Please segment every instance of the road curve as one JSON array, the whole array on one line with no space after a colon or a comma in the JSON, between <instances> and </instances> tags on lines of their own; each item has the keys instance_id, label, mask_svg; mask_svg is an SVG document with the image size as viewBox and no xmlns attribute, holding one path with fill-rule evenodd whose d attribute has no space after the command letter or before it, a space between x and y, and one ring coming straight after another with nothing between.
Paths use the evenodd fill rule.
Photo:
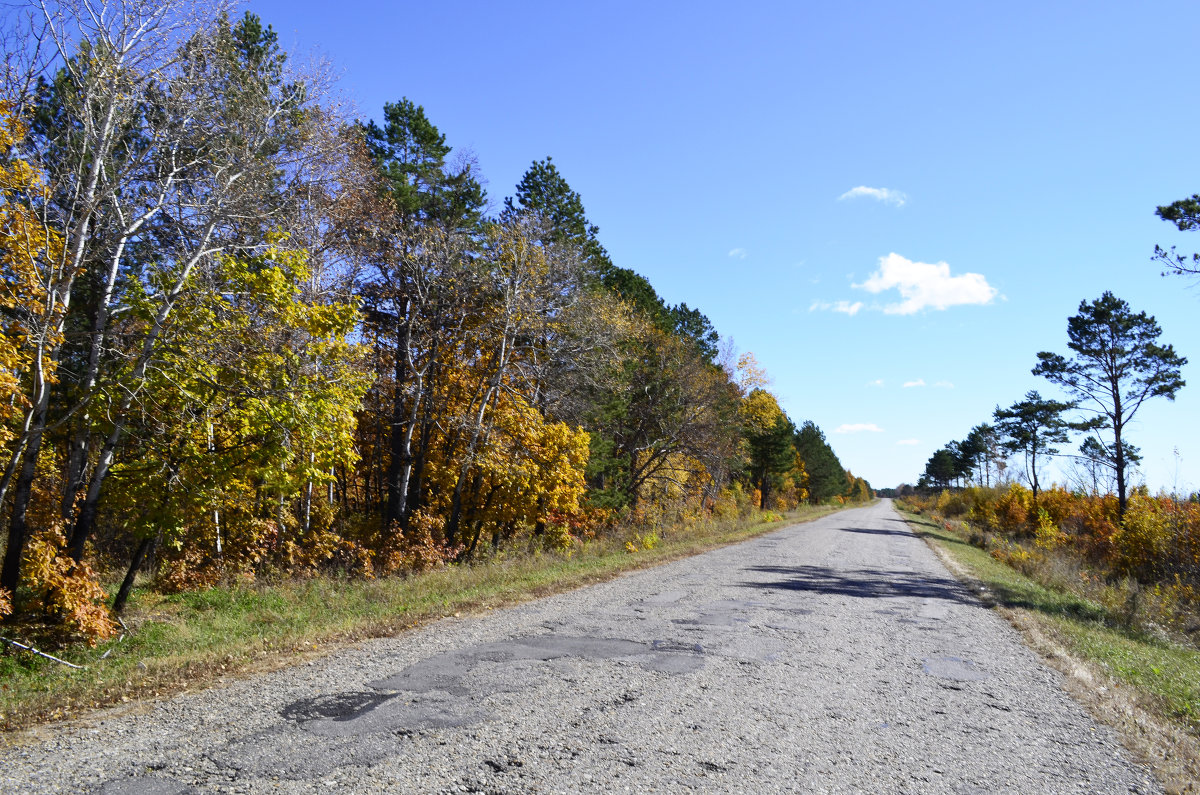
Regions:
<instances>
[{"instance_id":1,"label":"road curve","mask_svg":"<svg viewBox=\"0 0 1200 795\"><path fill-rule=\"evenodd\" d=\"M1129 761L1111 731L1094 723L1060 688L1060 675L1043 666L1009 626L970 596L885 501L691 558L488 615L444 620L398 637L370 642L316 662L162 702L142 714L98 713L88 720L51 728L47 741L0 751L0 790L25 793L92 791L110 793L399 791L404 792L976 792L1073 793L1160 792L1149 771Z\"/></svg>"}]
</instances>

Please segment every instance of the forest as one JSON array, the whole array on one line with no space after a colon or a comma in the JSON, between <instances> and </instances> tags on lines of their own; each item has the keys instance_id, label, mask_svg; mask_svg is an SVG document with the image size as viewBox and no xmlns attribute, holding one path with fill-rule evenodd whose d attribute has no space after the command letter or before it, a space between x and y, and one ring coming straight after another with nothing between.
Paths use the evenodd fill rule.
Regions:
<instances>
[{"instance_id":1,"label":"forest","mask_svg":"<svg viewBox=\"0 0 1200 795\"><path fill-rule=\"evenodd\" d=\"M577 194L549 156L534 161L511 195L493 206L471 153L455 150L418 102L402 96L369 122L350 117L338 101L329 66L301 65L282 50L273 27L250 13L235 18L220 4L130 1L96 6L34 5L7 18L0 117L0 445L0 521L4 522L0 615L30 638L48 643L97 642L113 635L139 573L163 593L280 577L345 576L376 578L483 560L502 549L568 550L593 537L658 526L685 511L723 515L872 498L871 485L844 469L818 426L787 417L753 355L732 350L698 308L665 302L644 277L611 261Z\"/></svg>"}]
</instances>

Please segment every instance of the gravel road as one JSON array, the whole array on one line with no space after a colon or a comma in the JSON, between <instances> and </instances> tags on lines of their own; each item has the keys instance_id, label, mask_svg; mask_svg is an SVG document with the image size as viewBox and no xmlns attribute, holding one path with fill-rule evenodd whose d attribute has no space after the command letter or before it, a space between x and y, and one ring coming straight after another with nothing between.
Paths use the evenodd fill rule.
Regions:
<instances>
[{"instance_id":1,"label":"gravel road","mask_svg":"<svg viewBox=\"0 0 1200 795\"><path fill-rule=\"evenodd\" d=\"M1009 626L970 596L885 501L609 582L486 615L447 619L395 638L372 641L321 660L158 703L139 714L102 713L46 731L51 740L0 751L0 790L7 792L181 793L186 792L683 792L1160 792L1149 771L1130 762L1111 731L1094 723L1060 688L1060 675L1041 665Z\"/></svg>"}]
</instances>

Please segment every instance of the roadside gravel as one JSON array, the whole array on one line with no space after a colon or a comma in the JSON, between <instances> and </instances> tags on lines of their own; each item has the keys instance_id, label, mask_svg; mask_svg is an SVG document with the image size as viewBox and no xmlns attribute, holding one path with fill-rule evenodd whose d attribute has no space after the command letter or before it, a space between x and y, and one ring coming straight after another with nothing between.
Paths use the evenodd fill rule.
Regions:
<instances>
[{"instance_id":1,"label":"roadside gravel","mask_svg":"<svg viewBox=\"0 0 1200 795\"><path fill-rule=\"evenodd\" d=\"M29 741L0 751L0 791L29 793L91 791L110 793L401 791L406 792L676 792L697 791L1160 793L1148 770L1129 761L1112 731L1095 723L1060 688L1060 674L1044 667L1007 624L974 600L884 501L692 558L502 611L445 620L394 638L370 641L320 660L122 713L111 711L39 730Z\"/></svg>"}]
</instances>

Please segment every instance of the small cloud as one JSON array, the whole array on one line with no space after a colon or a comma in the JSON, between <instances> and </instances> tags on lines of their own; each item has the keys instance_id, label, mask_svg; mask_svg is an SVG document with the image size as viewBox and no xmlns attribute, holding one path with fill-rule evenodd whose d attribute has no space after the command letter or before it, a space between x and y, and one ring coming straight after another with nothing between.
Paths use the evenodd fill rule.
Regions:
<instances>
[{"instance_id":1,"label":"small cloud","mask_svg":"<svg viewBox=\"0 0 1200 795\"><path fill-rule=\"evenodd\" d=\"M921 442L917 439L903 439L896 442L897 446L916 446Z\"/></svg>"},{"instance_id":2,"label":"small cloud","mask_svg":"<svg viewBox=\"0 0 1200 795\"><path fill-rule=\"evenodd\" d=\"M950 389L954 388L954 383L947 381L939 381L934 384L934 387L939 388L945 388Z\"/></svg>"},{"instance_id":3,"label":"small cloud","mask_svg":"<svg viewBox=\"0 0 1200 795\"><path fill-rule=\"evenodd\" d=\"M827 302L816 300L810 306L809 311L830 311L847 314L853 316L859 312L865 305L861 302L853 302L845 301Z\"/></svg>"},{"instance_id":4,"label":"small cloud","mask_svg":"<svg viewBox=\"0 0 1200 795\"><path fill-rule=\"evenodd\" d=\"M741 260L745 259L747 255L747 251L742 248L734 248L729 251L728 254L729 257Z\"/></svg>"},{"instance_id":5,"label":"small cloud","mask_svg":"<svg viewBox=\"0 0 1200 795\"><path fill-rule=\"evenodd\" d=\"M876 380L868 382L866 386L875 387L881 387L885 385L883 379L876 379Z\"/></svg>"},{"instance_id":6,"label":"small cloud","mask_svg":"<svg viewBox=\"0 0 1200 795\"><path fill-rule=\"evenodd\" d=\"M870 432L883 432L883 429L872 423L857 423L853 424L844 424L836 428L834 432L842 434L847 433Z\"/></svg>"},{"instance_id":7,"label":"small cloud","mask_svg":"<svg viewBox=\"0 0 1200 795\"><path fill-rule=\"evenodd\" d=\"M904 389L905 388L918 387L922 387L926 386L926 382L920 378L915 380L906 382L902 385Z\"/></svg>"},{"instance_id":8,"label":"small cloud","mask_svg":"<svg viewBox=\"0 0 1200 795\"><path fill-rule=\"evenodd\" d=\"M872 199L899 207L903 206L907 200L906 194L900 191L887 188L875 188L864 186L858 186L839 196L839 201L864 197Z\"/></svg>"},{"instance_id":9,"label":"small cloud","mask_svg":"<svg viewBox=\"0 0 1200 795\"><path fill-rule=\"evenodd\" d=\"M897 290L903 301L883 306L884 313L908 315L930 308L940 310L959 305L983 305L991 303L1000 291L988 284L983 274L969 273L953 276L946 261L932 264L912 261L894 252L879 259L880 268L861 284L852 284L853 288L876 294L893 289Z\"/></svg>"}]
</instances>

